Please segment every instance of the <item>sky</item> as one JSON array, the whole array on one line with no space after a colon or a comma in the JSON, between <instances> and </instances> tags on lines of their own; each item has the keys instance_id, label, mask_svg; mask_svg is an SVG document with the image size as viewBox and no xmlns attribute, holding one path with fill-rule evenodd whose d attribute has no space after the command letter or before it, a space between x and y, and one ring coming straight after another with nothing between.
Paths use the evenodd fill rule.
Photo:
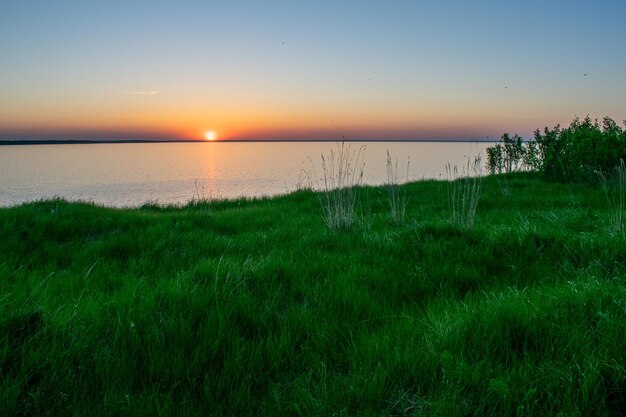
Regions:
<instances>
[{"instance_id":1,"label":"sky","mask_svg":"<svg viewBox=\"0 0 626 417\"><path fill-rule=\"evenodd\" d=\"M626 40L626 1L529 0L501 1L271 1L76 1L5 1L0 8L0 139L202 139L207 131L214 131L219 139L367 139L390 140L413 139L494 139L507 132L531 136L533 129L569 123L574 116L611 117L620 122L626 118Z\"/></svg>"}]
</instances>

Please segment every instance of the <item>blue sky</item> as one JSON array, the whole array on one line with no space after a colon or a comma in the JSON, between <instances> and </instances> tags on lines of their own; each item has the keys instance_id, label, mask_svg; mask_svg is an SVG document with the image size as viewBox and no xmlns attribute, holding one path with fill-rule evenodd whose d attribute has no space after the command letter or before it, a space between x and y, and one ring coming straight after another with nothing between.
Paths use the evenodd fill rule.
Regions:
<instances>
[{"instance_id":1,"label":"blue sky","mask_svg":"<svg viewBox=\"0 0 626 417\"><path fill-rule=\"evenodd\" d=\"M21 138L107 137L120 138L150 135L157 137L196 137L206 129L217 130L222 138L331 138L336 137L393 139L424 138L481 138L509 131L527 135L537 127L569 122L575 115L610 116L622 121L626 116L626 24L626 2L538 1L481 1L384 1L246 2L228 1L162 2L156 1L62 2L15 2L3 5L0 17L0 139Z\"/></svg>"}]
</instances>

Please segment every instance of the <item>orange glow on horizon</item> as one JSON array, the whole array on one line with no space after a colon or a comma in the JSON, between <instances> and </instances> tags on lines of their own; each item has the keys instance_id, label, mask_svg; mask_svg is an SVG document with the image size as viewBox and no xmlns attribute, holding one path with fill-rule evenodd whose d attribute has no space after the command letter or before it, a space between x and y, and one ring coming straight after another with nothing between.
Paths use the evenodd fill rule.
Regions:
<instances>
[{"instance_id":1,"label":"orange glow on horizon","mask_svg":"<svg viewBox=\"0 0 626 417\"><path fill-rule=\"evenodd\" d=\"M251 140L339 140L343 137L350 139L421 139L444 138L484 138L488 135L494 137L507 130L523 133L541 126L550 126L569 118L552 116L550 121L544 121L545 117L514 120L486 104L473 106L470 113L460 104L440 103L416 110L400 107L381 108L377 105L364 105L355 110L338 106L327 108L312 105L302 108L275 105L255 108L258 103L235 103L223 100L217 104L200 102L191 98L180 99L186 104L175 102L155 102L149 106L136 103L114 102L80 106L69 105L65 107L42 104L36 118L25 107L17 106L0 115L0 137L36 138L127 139L176 139L208 141ZM154 100L161 96L145 96Z\"/></svg>"},{"instance_id":2,"label":"orange glow on horizon","mask_svg":"<svg viewBox=\"0 0 626 417\"><path fill-rule=\"evenodd\" d=\"M217 139L217 135L215 131L211 130L204 132L204 136L205 140L210 141L214 141Z\"/></svg>"}]
</instances>

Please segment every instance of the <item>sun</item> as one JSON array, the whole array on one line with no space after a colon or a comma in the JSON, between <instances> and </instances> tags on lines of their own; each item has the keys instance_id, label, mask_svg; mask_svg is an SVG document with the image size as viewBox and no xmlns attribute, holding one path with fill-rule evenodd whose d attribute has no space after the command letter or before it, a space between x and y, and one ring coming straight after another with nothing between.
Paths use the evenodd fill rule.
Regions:
<instances>
[{"instance_id":1,"label":"sun","mask_svg":"<svg viewBox=\"0 0 626 417\"><path fill-rule=\"evenodd\" d=\"M204 132L204 136L205 140L210 141L215 141L217 137L217 135L215 131L211 130Z\"/></svg>"}]
</instances>

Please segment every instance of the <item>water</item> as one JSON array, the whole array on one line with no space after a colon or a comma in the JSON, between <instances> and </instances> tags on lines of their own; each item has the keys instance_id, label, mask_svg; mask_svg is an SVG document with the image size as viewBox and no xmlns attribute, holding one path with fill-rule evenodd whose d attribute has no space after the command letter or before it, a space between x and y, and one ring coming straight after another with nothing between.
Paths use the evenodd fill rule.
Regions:
<instances>
[{"instance_id":1,"label":"water","mask_svg":"<svg viewBox=\"0 0 626 417\"><path fill-rule=\"evenodd\" d=\"M136 206L149 202L164 204L182 204L196 197L215 197L226 198L267 196L287 193L296 189L302 168L309 170L313 163L319 176L322 172L320 155L337 146L333 143L322 142L208 143L149 143L1 146L0 151L0 206L8 206L45 198L60 197L70 200L92 201L107 206ZM402 180L406 178L406 161L411 158L408 180L446 178L445 163L462 166L479 153L485 154L486 143L406 142L351 143L352 150L365 145L364 183L381 184L386 181L386 150L390 151L393 158L398 158Z\"/></svg>"}]
</instances>

